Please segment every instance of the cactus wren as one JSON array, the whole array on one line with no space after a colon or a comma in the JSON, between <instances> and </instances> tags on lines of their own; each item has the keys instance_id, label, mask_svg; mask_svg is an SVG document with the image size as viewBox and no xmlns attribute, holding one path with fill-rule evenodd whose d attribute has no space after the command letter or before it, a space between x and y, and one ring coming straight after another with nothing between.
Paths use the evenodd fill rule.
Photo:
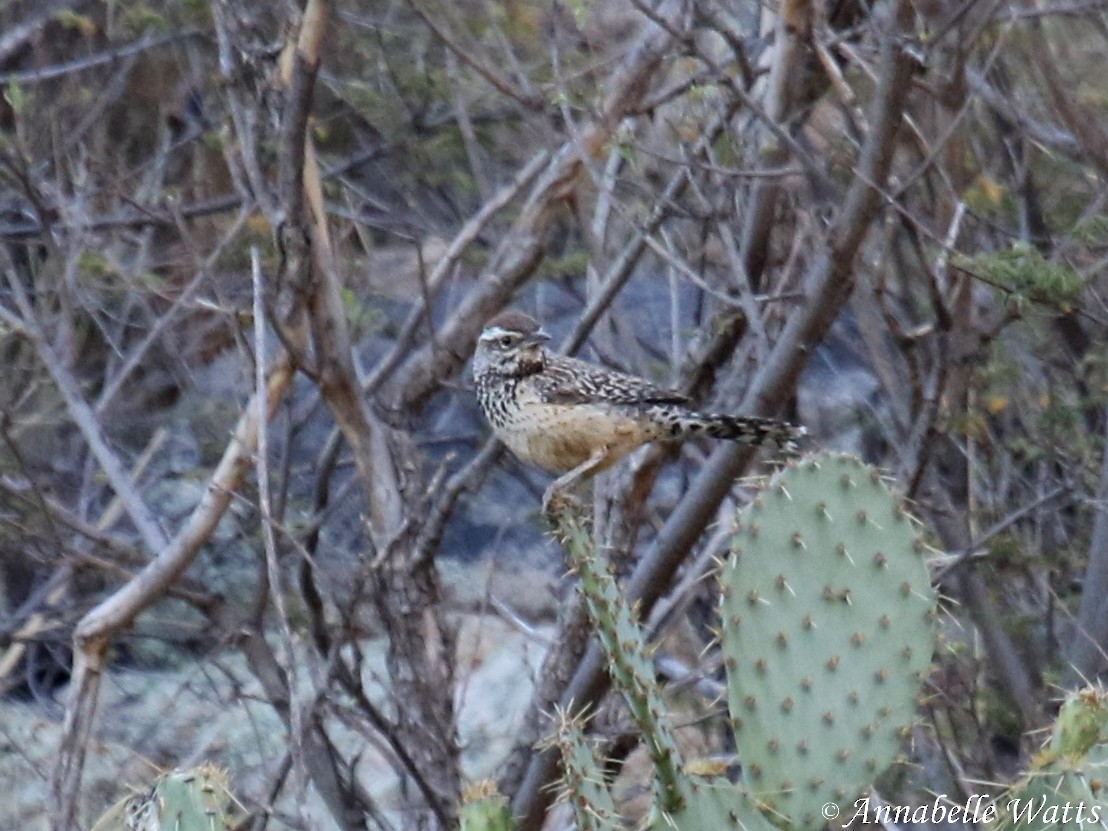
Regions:
<instances>
[{"instance_id":1,"label":"cactus wren","mask_svg":"<svg viewBox=\"0 0 1108 831\"><path fill-rule=\"evenodd\" d=\"M655 440L676 441L700 435L757 445L769 440L786 447L805 433L804 429L771 419L701 413L691 408L686 396L643 379L549 352L544 345L549 337L534 319L520 312L506 311L490 319L479 338L473 359L478 403L498 438L523 460L562 475L551 484L544 495L544 509L553 495L586 476L608 468L639 446Z\"/></svg>"}]
</instances>

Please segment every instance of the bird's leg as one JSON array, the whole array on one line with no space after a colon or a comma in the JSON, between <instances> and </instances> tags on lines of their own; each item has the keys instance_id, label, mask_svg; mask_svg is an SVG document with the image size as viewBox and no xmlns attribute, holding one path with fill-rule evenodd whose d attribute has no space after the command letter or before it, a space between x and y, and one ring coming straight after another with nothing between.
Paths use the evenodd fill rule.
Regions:
<instances>
[{"instance_id":1,"label":"bird's leg","mask_svg":"<svg viewBox=\"0 0 1108 831\"><path fill-rule=\"evenodd\" d=\"M566 492L574 485L605 462L609 455L609 448L605 445L596 450L582 463L556 479L548 486L543 495L542 506L544 514L551 515L558 512L562 502L573 500Z\"/></svg>"}]
</instances>

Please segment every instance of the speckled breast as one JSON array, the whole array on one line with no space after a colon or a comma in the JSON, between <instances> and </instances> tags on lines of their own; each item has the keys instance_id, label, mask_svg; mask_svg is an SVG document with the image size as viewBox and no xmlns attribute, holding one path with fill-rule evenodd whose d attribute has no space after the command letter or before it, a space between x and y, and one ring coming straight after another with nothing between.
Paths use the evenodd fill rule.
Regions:
<instances>
[{"instance_id":1,"label":"speckled breast","mask_svg":"<svg viewBox=\"0 0 1108 831\"><path fill-rule=\"evenodd\" d=\"M651 425L636 417L625 408L601 404L554 404L546 402L528 383L507 382L499 390L479 389L478 395L482 407L497 436L522 460L551 471L560 472L571 470L598 453L606 453L606 459L597 469L602 470L613 464L639 445L656 437Z\"/></svg>"}]
</instances>

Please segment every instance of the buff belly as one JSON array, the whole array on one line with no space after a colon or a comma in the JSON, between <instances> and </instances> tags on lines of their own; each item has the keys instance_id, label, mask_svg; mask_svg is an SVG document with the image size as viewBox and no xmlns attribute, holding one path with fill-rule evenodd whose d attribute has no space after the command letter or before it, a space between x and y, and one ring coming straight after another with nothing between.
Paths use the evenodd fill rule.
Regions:
<instances>
[{"instance_id":1,"label":"buff belly","mask_svg":"<svg viewBox=\"0 0 1108 831\"><path fill-rule=\"evenodd\" d=\"M583 463L599 450L607 451L607 458L596 470L605 470L637 447L658 437L647 425L629 416L603 408L580 405L545 405L528 408L527 418L500 427L497 432L501 440L520 458L530 463L554 472L566 472Z\"/></svg>"}]
</instances>

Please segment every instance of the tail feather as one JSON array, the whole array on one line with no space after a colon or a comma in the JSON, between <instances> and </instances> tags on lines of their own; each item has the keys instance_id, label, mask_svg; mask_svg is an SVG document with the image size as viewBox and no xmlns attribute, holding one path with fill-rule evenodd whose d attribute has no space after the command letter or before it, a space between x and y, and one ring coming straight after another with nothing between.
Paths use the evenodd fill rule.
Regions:
<instances>
[{"instance_id":1,"label":"tail feather","mask_svg":"<svg viewBox=\"0 0 1108 831\"><path fill-rule=\"evenodd\" d=\"M783 449L791 450L795 449L797 441L807 434L805 428L778 420L751 416L734 416L719 414L690 413L686 416L677 420L684 435L701 435L758 446L771 441Z\"/></svg>"}]
</instances>

